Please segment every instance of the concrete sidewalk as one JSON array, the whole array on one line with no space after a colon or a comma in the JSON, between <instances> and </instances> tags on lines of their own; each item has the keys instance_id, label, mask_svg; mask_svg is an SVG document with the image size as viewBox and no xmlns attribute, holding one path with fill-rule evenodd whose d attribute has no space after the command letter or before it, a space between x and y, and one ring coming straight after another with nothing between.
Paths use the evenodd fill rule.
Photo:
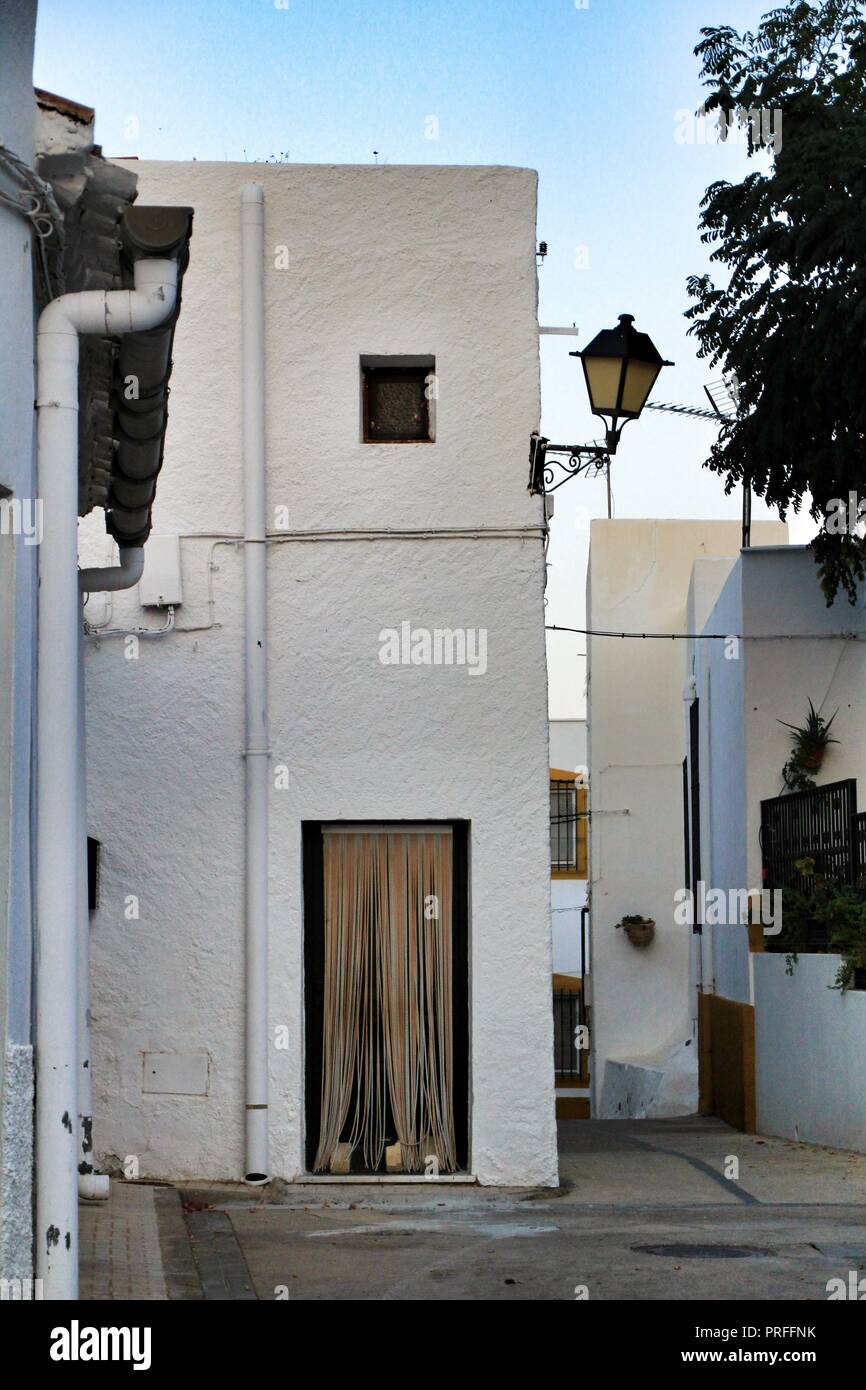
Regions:
<instances>
[{"instance_id":1,"label":"concrete sidewalk","mask_svg":"<svg viewBox=\"0 0 866 1390\"><path fill-rule=\"evenodd\" d=\"M204 1297L192 1250L179 1192L169 1185L156 1186L112 1180L108 1201L79 1203L80 1248L80 1299L85 1300L147 1301Z\"/></svg>"},{"instance_id":2,"label":"concrete sidewalk","mask_svg":"<svg viewBox=\"0 0 866 1390\"><path fill-rule=\"evenodd\" d=\"M663 1299L672 1298L825 1300L828 1280L866 1272L866 1156L739 1133L712 1119L560 1123L561 1188L509 1190L439 1184L274 1184L255 1193L239 1185L184 1188L185 1213L174 1190L114 1184L110 1208L88 1214L84 1289L115 1289L85 1296L232 1299L484 1300ZM154 1231L159 1243L164 1293L155 1270ZM139 1265L135 1272L107 1268L131 1259ZM98 1229L114 1222L113 1237ZM120 1291L142 1286L149 1294Z\"/></svg>"}]
</instances>

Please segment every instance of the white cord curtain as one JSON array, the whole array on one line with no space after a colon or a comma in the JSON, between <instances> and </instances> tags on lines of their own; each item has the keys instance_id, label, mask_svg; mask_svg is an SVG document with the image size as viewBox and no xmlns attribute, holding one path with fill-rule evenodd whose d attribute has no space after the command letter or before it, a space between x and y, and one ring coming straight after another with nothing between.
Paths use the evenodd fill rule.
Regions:
<instances>
[{"instance_id":1,"label":"white cord curtain","mask_svg":"<svg viewBox=\"0 0 866 1390\"><path fill-rule=\"evenodd\" d=\"M452 838L449 831L326 831L324 838L324 911L325 957L321 1126L314 1171L330 1170L339 1147L350 1156L360 1146L366 1170L379 1169L389 1136L400 1142L402 1171L425 1171L433 1157L440 1173L456 1168L453 1105L452 969ZM389 1114L396 1136L389 1135Z\"/></svg>"}]
</instances>

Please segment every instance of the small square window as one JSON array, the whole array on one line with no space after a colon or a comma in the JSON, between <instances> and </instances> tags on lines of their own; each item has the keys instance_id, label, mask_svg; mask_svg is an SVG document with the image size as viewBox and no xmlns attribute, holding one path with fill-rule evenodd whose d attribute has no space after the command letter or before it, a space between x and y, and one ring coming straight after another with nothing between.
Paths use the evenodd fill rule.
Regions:
<instances>
[{"instance_id":1,"label":"small square window","mask_svg":"<svg viewBox=\"0 0 866 1390\"><path fill-rule=\"evenodd\" d=\"M393 365L382 359L372 362L362 359L363 409L363 441L368 442L431 442L434 438L432 402L435 392L435 362L430 358L406 363L406 359L394 359Z\"/></svg>"}]
</instances>

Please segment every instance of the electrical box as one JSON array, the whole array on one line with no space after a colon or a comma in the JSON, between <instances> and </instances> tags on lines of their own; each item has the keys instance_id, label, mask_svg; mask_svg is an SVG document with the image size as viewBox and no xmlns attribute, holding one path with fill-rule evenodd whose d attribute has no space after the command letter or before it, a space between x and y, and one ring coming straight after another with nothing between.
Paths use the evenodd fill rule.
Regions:
<instances>
[{"instance_id":1,"label":"electrical box","mask_svg":"<svg viewBox=\"0 0 866 1390\"><path fill-rule=\"evenodd\" d=\"M144 570L139 585L139 602L144 607L176 607L182 604L182 589L180 539L178 535L151 535L144 547Z\"/></svg>"},{"instance_id":2,"label":"electrical box","mask_svg":"<svg viewBox=\"0 0 866 1390\"><path fill-rule=\"evenodd\" d=\"M209 1053L190 1054L142 1053L142 1092L151 1094L208 1095L209 1067Z\"/></svg>"}]
</instances>

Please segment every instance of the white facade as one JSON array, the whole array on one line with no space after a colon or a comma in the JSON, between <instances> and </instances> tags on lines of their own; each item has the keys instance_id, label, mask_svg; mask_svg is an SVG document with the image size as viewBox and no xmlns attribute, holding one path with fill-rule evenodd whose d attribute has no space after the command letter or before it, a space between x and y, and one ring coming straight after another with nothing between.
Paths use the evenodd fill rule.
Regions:
<instances>
[{"instance_id":1,"label":"white facade","mask_svg":"<svg viewBox=\"0 0 866 1390\"><path fill-rule=\"evenodd\" d=\"M37 545L20 531L15 535L15 510L2 515L4 498L25 509L20 514L35 522L34 389L34 316L31 223L5 203L0 203L0 508L0 1047L0 1277L29 1279L31 1272L31 1178L33 1143L33 1080L31 1018L31 858L32 854L31 783L32 756L31 715L35 693L36 575ZM31 167L33 159L33 131L36 112L32 82L35 0L0 0L0 131L5 147ZM19 185L0 170L0 184L7 195L18 195Z\"/></svg>"},{"instance_id":2,"label":"white facade","mask_svg":"<svg viewBox=\"0 0 866 1390\"><path fill-rule=\"evenodd\" d=\"M700 711L701 852L704 881L715 889L761 887L760 801L782 794L781 768L790 754L791 734L779 721L800 725L811 701L827 718L838 709L832 732L839 742L830 746L815 779L818 786L846 778L858 779L858 808L866 810L866 733L862 694L866 680L866 597L861 587L855 607L842 595L828 608L821 592L811 551L801 546L744 551L706 621L706 630L743 633L739 660L728 660L717 642L697 641L693 660ZM784 953L750 954L746 927L735 924L704 926L703 990L755 1007L756 1122L759 1132L866 1151L866 993L853 990L842 994L831 989L840 957L803 954L789 975Z\"/></svg>"},{"instance_id":3,"label":"white facade","mask_svg":"<svg viewBox=\"0 0 866 1390\"><path fill-rule=\"evenodd\" d=\"M587 902L586 879L553 877L551 881L551 916L553 951L553 970L555 974L583 976L583 963L581 944L581 913ZM585 720L552 720L550 724L550 768L586 776L587 770L587 733Z\"/></svg>"},{"instance_id":4,"label":"white facade","mask_svg":"<svg viewBox=\"0 0 866 1390\"><path fill-rule=\"evenodd\" d=\"M175 345L166 457L155 504L155 533L180 535L183 596L174 631L132 645L120 635L88 640L87 675L89 829L102 843L101 906L92 920L96 1155L137 1156L141 1175L235 1179L243 1173L243 563L236 540L242 527L239 229L240 190L253 178L264 188L270 720L270 1034L286 1026L290 1045L270 1052L270 1142L272 1175L293 1179L304 1171L304 1008L301 837L305 821L470 821L470 1171L483 1183L554 1185L557 1181L553 1092L546 687L543 618L542 504L525 493L525 444L539 414L535 255L535 174L525 170L138 163L139 202L193 205L194 230ZM438 387L435 443L361 443L360 360L363 354L433 356ZM412 627L485 629L486 668L381 664L382 631ZM87 620L117 630L164 625L164 611L141 608L135 592L90 600ZM143 1054L172 1054L188 1094L143 1091ZM102 564L110 548L94 520L82 526L82 560Z\"/></svg>"},{"instance_id":5,"label":"white facade","mask_svg":"<svg viewBox=\"0 0 866 1390\"><path fill-rule=\"evenodd\" d=\"M687 641L588 638L590 813L591 1024L593 1115L604 1119L692 1113L697 1109L696 1002L692 987L692 930L674 921L675 893L684 886L683 761L686 752L683 695L689 668ZM741 528L735 521L600 520L592 522L588 582L588 627L595 630L687 634L690 615L689 588L696 560L720 556L714 581L721 587L740 548ZM625 914L653 918L655 938L648 946L634 947L617 924ZM786 528L780 523L756 523L752 529L755 543L785 540ZM708 583L698 594L699 617L704 617L717 594Z\"/></svg>"}]
</instances>

